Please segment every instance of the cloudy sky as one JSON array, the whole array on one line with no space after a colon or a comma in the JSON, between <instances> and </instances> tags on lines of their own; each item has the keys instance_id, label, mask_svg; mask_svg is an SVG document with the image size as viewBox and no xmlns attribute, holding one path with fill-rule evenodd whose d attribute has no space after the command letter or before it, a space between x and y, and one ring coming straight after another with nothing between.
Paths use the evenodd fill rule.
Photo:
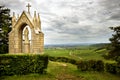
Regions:
<instances>
[{"instance_id":1,"label":"cloudy sky","mask_svg":"<svg viewBox=\"0 0 120 80\"><path fill-rule=\"evenodd\" d=\"M108 40L111 36L112 32L109 28L109 27L114 26L119 26L120 24L120 0L0 0L0 5L4 5L10 9L11 9L11 13L14 12L16 12L16 14L22 13L23 10L27 10L26 6L28 2L29 3L32 5L31 9L31 13L35 11L35 10L40 14L42 25L42 29L45 35L45 44L58 44L77 43L102 43L109 42L109 40Z\"/></svg>"}]
</instances>

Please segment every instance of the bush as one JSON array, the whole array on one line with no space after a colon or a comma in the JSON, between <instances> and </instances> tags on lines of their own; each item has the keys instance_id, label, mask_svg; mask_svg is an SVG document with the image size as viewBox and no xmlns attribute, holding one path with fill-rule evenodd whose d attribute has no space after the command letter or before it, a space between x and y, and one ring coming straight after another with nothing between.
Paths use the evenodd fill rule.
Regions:
<instances>
[{"instance_id":1,"label":"bush","mask_svg":"<svg viewBox=\"0 0 120 80\"><path fill-rule=\"evenodd\" d=\"M46 68L47 68L48 62L48 56L44 55L0 55L0 76L7 75L19 75L31 73L40 73L40 74L44 73Z\"/></svg>"},{"instance_id":2,"label":"bush","mask_svg":"<svg viewBox=\"0 0 120 80\"><path fill-rule=\"evenodd\" d=\"M113 74L120 74L120 64L114 63L106 63L105 66L106 71Z\"/></svg>"},{"instance_id":3,"label":"bush","mask_svg":"<svg viewBox=\"0 0 120 80\"><path fill-rule=\"evenodd\" d=\"M89 69L88 65L88 61L81 61L77 63L78 65L77 66L78 70L83 71L88 71Z\"/></svg>"},{"instance_id":4,"label":"bush","mask_svg":"<svg viewBox=\"0 0 120 80\"><path fill-rule=\"evenodd\" d=\"M64 62L74 64L76 64L76 60L65 57L57 57L49 56L49 60L54 61L60 62Z\"/></svg>"},{"instance_id":5,"label":"bush","mask_svg":"<svg viewBox=\"0 0 120 80\"><path fill-rule=\"evenodd\" d=\"M117 64L120 64L120 56L118 56L118 58L117 56L115 60L119 63Z\"/></svg>"},{"instance_id":6,"label":"bush","mask_svg":"<svg viewBox=\"0 0 120 80\"><path fill-rule=\"evenodd\" d=\"M118 72L116 73L120 75L120 63L118 63L117 66L116 71Z\"/></svg>"},{"instance_id":7,"label":"bush","mask_svg":"<svg viewBox=\"0 0 120 80\"><path fill-rule=\"evenodd\" d=\"M114 63L106 63L105 66L106 71L110 73L116 74L117 73L116 70L116 65L118 64Z\"/></svg>"},{"instance_id":8,"label":"bush","mask_svg":"<svg viewBox=\"0 0 120 80\"><path fill-rule=\"evenodd\" d=\"M90 60L86 61L79 61L77 64L77 66L78 70L83 71L104 71L104 65L103 61L99 60L95 61L97 60Z\"/></svg>"}]
</instances>

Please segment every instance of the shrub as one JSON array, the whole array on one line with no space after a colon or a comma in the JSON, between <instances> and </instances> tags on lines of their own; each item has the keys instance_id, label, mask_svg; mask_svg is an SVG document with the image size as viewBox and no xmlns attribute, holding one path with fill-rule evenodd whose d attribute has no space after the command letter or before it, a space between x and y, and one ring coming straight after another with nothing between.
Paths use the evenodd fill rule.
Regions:
<instances>
[{"instance_id":1,"label":"shrub","mask_svg":"<svg viewBox=\"0 0 120 80\"><path fill-rule=\"evenodd\" d=\"M106 71L111 73L116 74L116 65L118 64L114 63L106 63L105 66Z\"/></svg>"},{"instance_id":2,"label":"shrub","mask_svg":"<svg viewBox=\"0 0 120 80\"><path fill-rule=\"evenodd\" d=\"M80 71L88 71L89 69L88 65L88 61L80 61L76 64L78 64L77 67Z\"/></svg>"},{"instance_id":3,"label":"shrub","mask_svg":"<svg viewBox=\"0 0 120 80\"><path fill-rule=\"evenodd\" d=\"M104 71L104 62L100 60L99 59L96 63L96 70L99 71Z\"/></svg>"},{"instance_id":4,"label":"shrub","mask_svg":"<svg viewBox=\"0 0 120 80\"><path fill-rule=\"evenodd\" d=\"M120 63L118 63L117 66L116 71L118 72L116 73L120 75Z\"/></svg>"},{"instance_id":5,"label":"shrub","mask_svg":"<svg viewBox=\"0 0 120 80\"><path fill-rule=\"evenodd\" d=\"M77 64L77 66L78 70L83 71L104 71L104 65L103 61L99 60L95 61L97 60L90 60L86 61L79 61Z\"/></svg>"},{"instance_id":6,"label":"shrub","mask_svg":"<svg viewBox=\"0 0 120 80\"><path fill-rule=\"evenodd\" d=\"M7 75L19 75L31 73L40 73L40 74L45 72L46 67L47 69L48 61L48 56L44 55L0 55L0 76Z\"/></svg>"},{"instance_id":7,"label":"shrub","mask_svg":"<svg viewBox=\"0 0 120 80\"><path fill-rule=\"evenodd\" d=\"M120 56L116 57L116 59L115 59L120 65Z\"/></svg>"},{"instance_id":8,"label":"shrub","mask_svg":"<svg viewBox=\"0 0 120 80\"><path fill-rule=\"evenodd\" d=\"M120 64L116 63L106 63L105 66L106 71L113 74L120 74Z\"/></svg>"},{"instance_id":9,"label":"shrub","mask_svg":"<svg viewBox=\"0 0 120 80\"><path fill-rule=\"evenodd\" d=\"M65 57L57 57L49 56L49 60L53 61L64 62L74 64L76 64L76 60Z\"/></svg>"}]
</instances>

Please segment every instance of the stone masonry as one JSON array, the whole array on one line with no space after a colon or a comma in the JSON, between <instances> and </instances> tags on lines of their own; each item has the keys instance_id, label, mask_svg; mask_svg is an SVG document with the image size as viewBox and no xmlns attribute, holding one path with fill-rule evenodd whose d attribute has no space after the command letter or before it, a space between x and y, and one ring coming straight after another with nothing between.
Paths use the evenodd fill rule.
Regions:
<instances>
[{"instance_id":1,"label":"stone masonry","mask_svg":"<svg viewBox=\"0 0 120 80\"><path fill-rule=\"evenodd\" d=\"M28 12L24 11L22 13L20 17L16 18L15 13L13 13L12 22L12 29L10 33L9 34L9 53L13 53L11 54L16 53L43 53L44 47L44 35L42 31L41 30L41 23L39 14L37 15L36 16L36 12L35 10L34 15L33 19L32 17L29 10L30 5L28 3ZM26 26L30 26L29 27L31 31L31 40L29 40L29 38L28 34L30 33L28 29L27 31L27 27L24 31L23 30ZM24 32L25 35L24 36L25 40L23 40L23 32Z\"/></svg>"}]
</instances>

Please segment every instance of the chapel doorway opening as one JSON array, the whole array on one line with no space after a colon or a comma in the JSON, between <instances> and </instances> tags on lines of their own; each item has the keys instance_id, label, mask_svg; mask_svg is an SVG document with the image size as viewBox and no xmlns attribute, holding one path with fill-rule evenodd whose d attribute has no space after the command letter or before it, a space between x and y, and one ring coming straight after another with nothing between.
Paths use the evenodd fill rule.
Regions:
<instances>
[{"instance_id":1,"label":"chapel doorway opening","mask_svg":"<svg viewBox=\"0 0 120 80\"><path fill-rule=\"evenodd\" d=\"M23 24L19 32L20 36L19 40L20 38L21 49L21 53L30 53L31 48L30 50L31 46L31 30L29 25L25 24Z\"/></svg>"},{"instance_id":2,"label":"chapel doorway opening","mask_svg":"<svg viewBox=\"0 0 120 80\"><path fill-rule=\"evenodd\" d=\"M29 26L27 25L23 28L22 35L22 53L30 53L30 52L31 48L30 50L31 46L31 30Z\"/></svg>"}]
</instances>

